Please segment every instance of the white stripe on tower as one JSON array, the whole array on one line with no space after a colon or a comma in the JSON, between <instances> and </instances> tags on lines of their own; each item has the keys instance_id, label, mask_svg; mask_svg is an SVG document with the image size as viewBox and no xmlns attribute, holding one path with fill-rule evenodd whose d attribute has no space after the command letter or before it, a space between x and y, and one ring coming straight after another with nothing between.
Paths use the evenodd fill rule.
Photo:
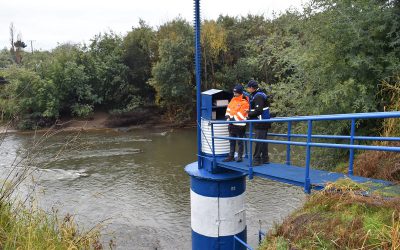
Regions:
<instances>
[{"instance_id":1,"label":"white stripe on tower","mask_svg":"<svg viewBox=\"0 0 400 250\"><path fill-rule=\"evenodd\" d=\"M221 198L215 197L208 197L197 194L191 190L191 222L192 230L199 234L210 237L231 236L243 232L246 226L244 201L245 197L244 193L238 196L234 197Z\"/></svg>"}]
</instances>

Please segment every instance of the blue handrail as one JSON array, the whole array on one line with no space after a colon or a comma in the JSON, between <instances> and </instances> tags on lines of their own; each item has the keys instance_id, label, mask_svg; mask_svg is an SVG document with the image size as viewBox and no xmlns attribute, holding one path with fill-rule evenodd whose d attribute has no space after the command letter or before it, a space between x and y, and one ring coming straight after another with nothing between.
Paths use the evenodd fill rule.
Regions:
<instances>
[{"instance_id":1,"label":"blue handrail","mask_svg":"<svg viewBox=\"0 0 400 250\"><path fill-rule=\"evenodd\" d=\"M304 186L305 193L310 193L311 189L310 178L311 150L312 147L330 148L349 149L350 153L349 160L348 174L353 176L354 150L370 150L381 151L400 152L400 147L390 146L356 145L353 142L362 140L387 141L400 141L400 137L389 137L355 136L356 123L357 119L371 119L394 118L400 118L400 111L394 111L392 112L379 112L365 113L341 114L310 116L288 117L263 120L229 121L214 120L209 122L212 124L221 124L244 123L249 124L249 138L242 138L211 135L213 139L240 140L250 142L248 155L249 161L249 178L253 179L252 154L252 142L260 142L287 145L286 164L290 166L290 153L290 145L306 147L305 185ZM312 135L313 121L335 121L338 120L351 120L351 128L349 136L339 135ZM253 139L253 123L288 123L288 130L287 134L270 134L268 135L287 138L287 140ZM292 134L292 122L305 122L306 121L308 126L307 130L307 134ZM313 142L312 139L344 139L349 140L348 144L340 143L327 143ZM292 141L291 138L305 138L307 142Z\"/></svg>"},{"instance_id":2,"label":"blue handrail","mask_svg":"<svg viewBox=\"0 0 400 250\"><path fill-rule=\"evenodd\" d=\"M242 245L246 247L246 249L251 250L253 250L253 248L245 242L235 235L234 236L234 244L233 249L236 249L236 241L237 241Z\"/></svg>"},{"instance_id":3,"label":"blue handrail","mask_svg":"<svg viewBox=\"0 0 400 250\"><path fill-rule=\"evenodd\" d=\"M242 123L279 123L292 121L296 122L312 120L312 121L335 120L340 120L363 119L368 119L399 118L400 116L400 111L393 111L389 112L379 112L361 113L343 114L321 115L307 116L285 117L278 117L269 119L261 120L256 120L234 121L214 120L210 123L219 124Z\"/></svg>"},{"instance_id":4,"label":"blue handrail","mask_svg":"<svg viewBox=\"0 0 400 250\"><path fill-rule=\"evenodd\" d=\"M381 141L399 141L400 137L386 137L366 136L353 136L354 140L358 140ZM312 138L319 139L350 139L351 137L352 136L340 135L312 135ZM268 133L268 136L280 137L284 137L287 138L288 136L287 134L275 133ZM292 138L307 138L307 134L290 134L291 139Z\"/></svg>"}]
</instances>

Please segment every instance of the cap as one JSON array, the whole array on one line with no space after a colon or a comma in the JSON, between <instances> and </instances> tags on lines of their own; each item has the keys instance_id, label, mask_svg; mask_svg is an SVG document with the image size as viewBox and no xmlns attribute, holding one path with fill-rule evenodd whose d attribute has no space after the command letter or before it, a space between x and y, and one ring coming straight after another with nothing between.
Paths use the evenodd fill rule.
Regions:
<instances>
[{"instance_id":1,"label":"cap","mask_svg":"<svg viewBox=\"0 0 400 250\"><path fill-rule=\"evenodd\" d=\"M254 80L250 80L247 85L246 87L248 88L252 87L250 88L258 88L258 82Z\"/></svg>"},{"instance_id":2,"label":"cap","mask_svg":"<svg viewBox=\"0 0 400 250\"><path fill-rule=\"evenodd\" d=\"M237 86L236 84L233 90L233 92L235 92L239 94L242 94L243 92L243 86L241 84L237 84Z\"/></svg>"}]
</instances>

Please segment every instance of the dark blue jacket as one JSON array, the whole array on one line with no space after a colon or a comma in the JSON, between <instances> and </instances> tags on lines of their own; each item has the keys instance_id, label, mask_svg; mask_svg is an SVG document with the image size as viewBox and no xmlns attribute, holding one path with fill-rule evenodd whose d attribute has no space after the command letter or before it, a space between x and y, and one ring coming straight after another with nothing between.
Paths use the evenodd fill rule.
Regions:
<instances>
[{"instance_id":1,"label":"dark blue jacket","mask_svg":"<svg viewBox=\"0 0 400 250\"><path fill-rule=\"evenodd\" d=\"M248 114L249 118L250 119L254 120L255 119L269 119L270 117L269 110L268 97L263 90L259 89L258 88L255 92L251 93L250 98L250 110ZM266 129L271 127L269 123L255 123L254 126L255 129Z\"/></svg>"}]
</instances>

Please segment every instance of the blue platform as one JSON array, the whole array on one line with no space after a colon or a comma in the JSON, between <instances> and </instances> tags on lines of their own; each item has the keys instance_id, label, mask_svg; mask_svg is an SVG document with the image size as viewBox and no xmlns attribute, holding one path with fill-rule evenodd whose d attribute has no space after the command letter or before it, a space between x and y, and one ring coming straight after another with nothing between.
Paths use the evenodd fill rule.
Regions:
<instances>
[{"instance_id":1,"label":"blue platform","mask_svg":"<svg viewBox=\"0 0 400 250\"><path fill-rule=\"evenodd\" d=\"M253 174L259 177L294 185L303 187L305 184L305 168L303 167L289 165L276 163L270 163L259 166L253 167ZM340 173L326 171L313 169L310 169L310 173L311 187L316 190L323 189L325 185L329 182L333 182L339 179L344 178L349 178L359 183L371 182L381 184L386 186L394 184L387 181L375 179L356 176L350 176ZM229 169L241 172L247 174L249 173L249 164L248 159L244 159L243 162L238 163L236 162L223 162L220 158L217 162L218 166Z\"/></svg>"}]
</instances>

